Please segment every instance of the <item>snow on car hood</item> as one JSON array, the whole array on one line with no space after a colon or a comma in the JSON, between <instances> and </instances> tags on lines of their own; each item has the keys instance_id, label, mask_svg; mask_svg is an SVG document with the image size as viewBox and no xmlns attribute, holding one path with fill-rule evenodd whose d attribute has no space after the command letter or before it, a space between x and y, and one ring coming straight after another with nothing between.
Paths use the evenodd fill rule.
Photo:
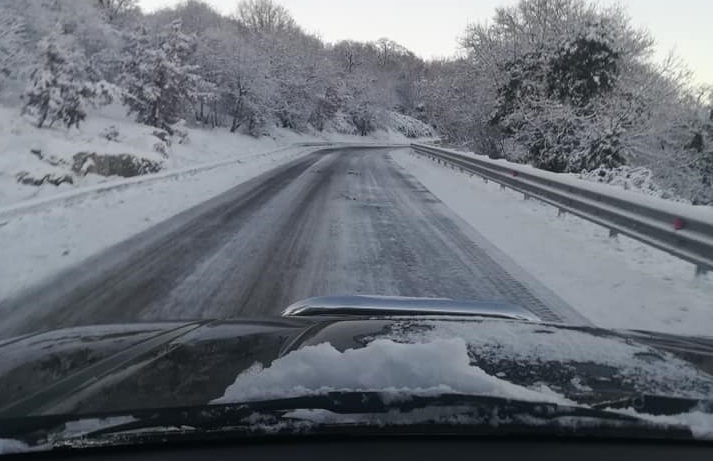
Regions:
<instances>
[{"instance_id":1,"label":"snow on car hood","mask_svg":"<svg viewBox=\"0 0 713 461\"><path fill-rule=\"evenodd\" d=\"M450 392L549 400L554 396L582 402L581 397L635 393L694 399L709 399L713 394L713 347L710 342L706 347L709 352L690 357L662 346L659 338L593 329L565 328L561 326L502 320L486 320L392 318L388 320L363 322L346 320L321 325L307 337L301 337L294 347L265 367L260 363L239 372L235 381L216 402L278 398L336 390Z\"/></svg>"},{"instance_id":2,"label":"snow on car hood","mask_svg":"<svg viewBox=\"0 0 713 461\"><path fill-rule=\"evenodd\" d=\"M461 393L556 401L563 397L579 404L603 403L641 394L701 400L713 397L713 340L639 332L617 331L469 317L409 317L292 318L189 322L185 324L135 325L103 327L88 326L18 338L0 344L0 410L4 417L25 416L48 411L65 414L125 414L127 410L197 406L225 399L280 398L329 390L350 390L416 394Z\"/></svg>"},{"instance_id":3,"label":"snow on car hood","mask_svg":"<svg viewBox=\"0 0 713 461\"><path fill-rule=\"evenodd\" d=\"M572 378L566 384L568 389L587 393L602 382L587 382L586 368L593 369L593 379L607 381L605 369L612 369L610 388L621 391L624 383L629 391L704 400L713 397L713 376L673 354L627 337L553 326L499 321L393 320L377 333L353 339L365 346L340 350L328 341L318 342L331 336L343 336L349 322L332 323L303 344L264 367L257 363L239 374L221 397L210 402L216 404L317 395L335 391L381 392L385 399L456 393L572 405L587 405L582 402L574 403L564 386L557 386L558 377L548 374L549 381L538 379L544 369L558 373L572 368ZM701 409L678 415L658 416L643 414L632 409L611 409L659 423L678 424L690 428L695 437L708 440L713 439L713 415L709 410ZM343 421L340 415L306 412L305 420ZM511 374L523 371L536 377L528 384L520 375L515 380Z\"/></svg>"},{"instance_id":4,"label":"snow on car hood","mask_svg":"<svg viewBox=\"0 0 713 461\"><path fill-rule=\"evenodd\" d=\"M328 343L304 347L275 360L267 369L257 364L240 374L232 385L227 388L223 396L211 403L228 403L294 397L340 391L379 391L396 398L400 395L439 395L449 393L457 393L514 398L522 400L566 402L564 398L546 390L534 391L490 375L478 367L471 365L466 342L461 338L449 338L418 344L405 344L386 339L373 340L365 348L351 349L341 352Z\"/></svg>"},{"instance_id":5,"label":"snow on car hood","mask_svg":"<svg viewBox=\"0 0 713 461\"><path fill-rule=\"evenodd\" d=\"M471 363L500 378L516 381L521 384L529 381L523 375L537 376L541 371L547 383L556 387L569 377L567 385L585 392L589 387L614 389L687 398L704 399L713 397L713 375L678 355L667 351L654 341L650 344L629 333L618 335L614 332L594 329L564 328L560 326L515 322L484 320L471 322L409 319L393 322L377 334L367 337L362 340L390 339L397 342L426 343L445 338L461 338L467 343ZM713 362L708 358L709 369Z\"/></svg>"}]
</instances>

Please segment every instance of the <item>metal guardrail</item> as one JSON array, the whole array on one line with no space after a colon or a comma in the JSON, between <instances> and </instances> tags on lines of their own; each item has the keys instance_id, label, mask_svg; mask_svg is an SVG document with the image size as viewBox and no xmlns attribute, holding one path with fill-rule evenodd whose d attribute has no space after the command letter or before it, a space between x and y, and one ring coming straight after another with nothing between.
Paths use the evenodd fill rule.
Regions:
<instances>
[{"instance_id":1,"label":"metal guardrail","mask_svg":"<svg viewBox=\"0 0 713 461\"><path fill-rule=\"evenodd\" d=\"M640 198L633 193L625 194L596 190L595 184L573 185L574 181L555 178L556 174L534 170L530 173L525 167L518 165L512 166L486 158L481 159L440 148L421 144L411 144L412 149L416 152L447 163L522 193L557 207L562 212L567 212L608 228L612 236L621 233L695 264L697 276L713 270L713 217L709 220L692 205L675 204L674 206L662 199Z\"/></svg>"}]
</instances>

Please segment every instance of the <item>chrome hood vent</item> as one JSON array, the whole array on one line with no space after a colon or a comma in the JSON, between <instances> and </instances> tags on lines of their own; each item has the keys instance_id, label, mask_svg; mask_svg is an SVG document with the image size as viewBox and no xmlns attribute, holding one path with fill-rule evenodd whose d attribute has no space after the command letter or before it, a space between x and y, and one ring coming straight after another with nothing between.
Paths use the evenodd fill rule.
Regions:
<instances>
[{"instance_id":1,"label":"chrome hood vent","mask_svg":"<svg viewBox=\"0 0 713 461\"><path fill-rule=\"evenodd\" d=\"M504 301L479 301L457 300L441 298L394 297L388 296L330 296L309 298L293 304L283 311L282 315L287 317L296 316L365 316L369 317L382 316L473 316L492 317L539 322L543 321L532 312L522 307Z\"/></svg>"}]
</instances>

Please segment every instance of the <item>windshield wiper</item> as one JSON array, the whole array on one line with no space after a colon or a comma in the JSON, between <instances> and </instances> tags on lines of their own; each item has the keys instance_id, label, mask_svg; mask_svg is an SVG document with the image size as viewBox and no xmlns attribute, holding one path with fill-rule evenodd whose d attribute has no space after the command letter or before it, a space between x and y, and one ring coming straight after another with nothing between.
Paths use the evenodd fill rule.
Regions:
<instances>
[{"instance_id":1,"label":"windshield wiper","mask_svg":"<svg viewBox=\"0 0 713 461\"><path fill-rule=\"evenodd\" d=\"M379 392L334 392L320 395L230 404L134 411L120 414L99 414L75 416L53 416L18 418L0 421L0 438L15 438L34 445L50 440L56 446L109 445L165 442L171 440L186 440L199 438L254 437L282 434L323 434L348 429L350 433L368 434L429 433L465 434L487 436L553 434L587 437L613 437L691 439L692 435L687 426L656 424L637 417L594 408L459 394L445 394L434 396L412 396L396 399ZM68 424L89 420L108 421L116 417L131 418L127 421L63 437Z\"/></svg>"},{"instance_id":2,"label":"windshield wiper","mask_svg":"<svg viewBox=\"0 0 713 461\"><path fill-rule=\"evenodd\" d=\"M618 398L594 403L588 406L594 409L608 410L632 408L638 412L653 415L675 415L687 413L694 411L701 411L707 413L713 413L713 400L701 400L644 394L631 394Z\"/></svg>"}]
</instances>

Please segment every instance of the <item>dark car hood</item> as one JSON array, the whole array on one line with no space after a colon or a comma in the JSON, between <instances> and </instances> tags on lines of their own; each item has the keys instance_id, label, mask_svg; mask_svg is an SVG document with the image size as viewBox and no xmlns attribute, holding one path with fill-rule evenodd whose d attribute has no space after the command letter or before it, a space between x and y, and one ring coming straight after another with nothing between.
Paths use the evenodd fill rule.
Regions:
<instances>
[{"instance_id":1,"label":"dark car hood","mask_svg":"<svg viewBox=\"0 0 713 461\"><path fill-rule=\"evenodd\" d=\"M279 358L308 346L329 343L339 351L363 348L378 339L403 343L425 343L443 338L461 338L465 341L471 365L479 367L490 375L530 389L545 388L579 402L598 402L630 393L654 394L699 399L713 396L713 340L640 332L577 328L492 318L454 317L411 317L372 319L352 317L281 318L260 320L182 322L79 327L26 336L0 342L0 417L66 413L78 414L119 412L136 409L202 405L221 397L239 374L256 363L268 367Z\"/></svg>"}]
</instances>

